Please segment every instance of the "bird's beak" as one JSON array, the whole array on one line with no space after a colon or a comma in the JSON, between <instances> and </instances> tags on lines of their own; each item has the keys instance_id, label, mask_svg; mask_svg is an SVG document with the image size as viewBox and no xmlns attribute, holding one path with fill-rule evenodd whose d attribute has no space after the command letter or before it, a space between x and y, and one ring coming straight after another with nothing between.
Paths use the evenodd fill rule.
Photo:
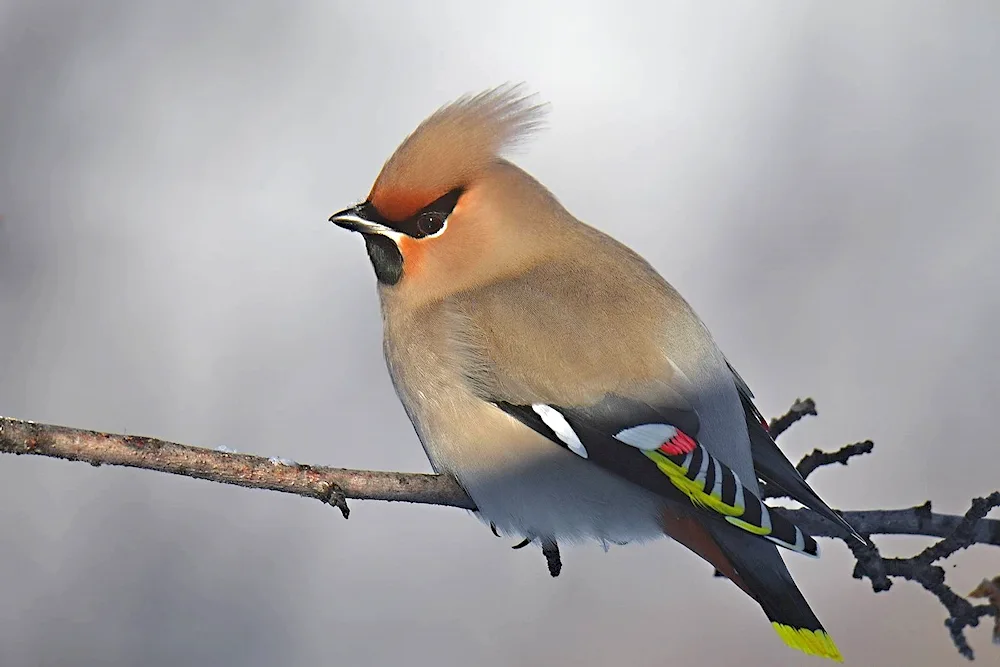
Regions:
<instances>
[{"instance_id":1,"label":"bird's beak","mask_svg":"<svg viewBox=\"0 0 1000 667\"><path fill-rule=\"evenodd\" d=\"M384 226L378 223L370 221L361 216L360 206L353 206L333 214L329 219L329 221L347 230L363 233L378 233L386 231Z\"/></svg>"}]
</instances>

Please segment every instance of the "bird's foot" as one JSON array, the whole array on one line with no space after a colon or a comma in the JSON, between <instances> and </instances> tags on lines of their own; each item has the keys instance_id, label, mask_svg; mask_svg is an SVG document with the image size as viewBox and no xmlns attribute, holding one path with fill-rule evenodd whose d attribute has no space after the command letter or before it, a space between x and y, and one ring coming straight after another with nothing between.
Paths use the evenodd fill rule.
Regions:
<instances>
[{"instance_id":1,"label":"bird's foot","mask_svg":"<svg viewBox=\"0 0 1000 667\"><path fill-rule=\"evenodd\" d=\"M561 559L559 549L554 539L550 541L543 541L542 546L542 553L546 559L550 575L555 578L560 574L562 567Z\"/></svg>"},{"instance_id":2,"label":"bird's foot","mask_svg":"<svg viewBox=\"0 0 1000 667\"><path fill-rule=\"evenodd\" d=\"M546 560L549 572L552 577L556 577L560 574L562 567L560 552L557 544L555 540L543 540L541 544L542 549L542 553ZM527 537L510 548L517 550L524 548L533 542L535 538ZM501 537L494 523L490 521L490 529L496 537Z\"/></svg>"}]
</instances>

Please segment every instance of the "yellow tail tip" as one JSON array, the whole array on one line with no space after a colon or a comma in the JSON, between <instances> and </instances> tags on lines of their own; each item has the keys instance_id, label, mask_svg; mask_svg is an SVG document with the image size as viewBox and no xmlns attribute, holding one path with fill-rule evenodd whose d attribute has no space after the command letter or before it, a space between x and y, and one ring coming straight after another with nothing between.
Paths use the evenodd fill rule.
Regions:
<instances>
[{"instance_id":1,"label":"yellow tail tip","mask_svg":"<svg viewBox=\"0 0 1000 667\"><path fill-rule=\"evenodd\" d=\"M843 657L829 635L823 630L812 630L801 628L796 628L773 621L772 624L779 636L788 646L802 651L808 654L827 658L843 663Z\"/></svg>"}]
</instances>

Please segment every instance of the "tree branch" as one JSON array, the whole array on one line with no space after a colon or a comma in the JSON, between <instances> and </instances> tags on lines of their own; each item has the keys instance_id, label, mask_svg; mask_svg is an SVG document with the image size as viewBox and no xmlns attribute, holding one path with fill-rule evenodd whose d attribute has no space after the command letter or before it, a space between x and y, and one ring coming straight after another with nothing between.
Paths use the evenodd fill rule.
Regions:
<instances>
[{"instance_id":1,"label":"tree branch","mask_svg":"<svg viewBox=\"0 0 1000 667\"><path fill-rule=\"evenodd\" d=\"M339 508L346 519L349 515L347 499L397 501L448 506L475 510L475 505L455 479L444 475L358 470L308 465L286 460L239 453L223 447L208 450L147 437L112 434L0 417L0 453L38 455L99 465L114 465L139 468L251 488L266 489L316 499ZM935 563L972 544L1000 545L1000 520L984 519L985 515L1000 504L1000 491L977 499L964 517L932 513L930 502L908 509L841 512L845 519L863 535L902 534L944 538L910 559L884 559L875 547L858 545L839 527L808 509L772 508L815 536L843 539L857 558L854 578L869 577L876 592L890 589L892 576L914 581L936 596L950 613L946 625L959 651L970 660L974 656L964 636L964 628L977 626L981 617L999 615L995 604L974 605L953 592L944 582L944 570ZM846 464L851 457L872 452L871 440L846 446L832 453L815 450L800 461L797 468L805 478L819 468L835 463ZM775 438L805 416L817 414L813 399L796 400L788 413L770 422L770 432ZM557 545L545 543L542 549L554 577L562 566ZM774 490L765 488L766 497L778 497Z\"/></svg>"},{"instance_id":2,"label":"tree branch","mask_svg":"<svg viewBox=\"0 0 1000 667\"><path fill-rule=\"evenodd\" d=\"M179 444L148 437L112 434L0 417L0 453L37 455L89 463L94 466L114 465L145 469L251 488L265 489L312 498L338 506L347 518L346 498L406 502L452 506L475 510L474 504L457 482L449 477L429 474L370 471L306 465L285 460L238 453L222 447L213 450Z\"/></svg>"},{"instance_id":3,"label":"tree branch","mask_svg":"<svg viewBox=\"0 0 1000 667\"><path fill-rule=\"evenodd\" d=\"M977 626L982 616L997 616L998 608L992 604L974 606L967 600L955 593L945 582L945 570L935 563L975 543L976 534L986 514L995 507L1000 506L1000 492L994 492L987 497L974 499L970 508L948 536L911 558L880 559L885 574L906 579L918 583L926 590L936 596L949 613L949 617L945 622L952 639L960 653L970 660L974 658L974 654L964 635L964 628ZM860 559L853 576L858 579L869 575ZM930 502L914 510L930 515Z\"/></svg>"}]
</instances>

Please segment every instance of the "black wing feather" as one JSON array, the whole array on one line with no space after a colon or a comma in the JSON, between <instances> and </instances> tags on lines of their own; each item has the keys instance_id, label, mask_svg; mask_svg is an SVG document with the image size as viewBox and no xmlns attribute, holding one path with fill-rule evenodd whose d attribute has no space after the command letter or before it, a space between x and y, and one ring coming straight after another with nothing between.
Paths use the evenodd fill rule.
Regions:
<instances>
[{"instance_id":1,"label":"black wing feather","mask_svg":"<svg viewBox=\"0 0 1000 667\"><path fill-rule=\"evenodd\" d=\"M865 544L871 544L833 509L829 507L807 483L777 445L765 427L764 419L752 401L754 395L730 363L729 367L732 372L743 404L750 441L754 466L757 474L761 479L779 489L789 497L821 515L844 529L854 538Z\"/></svg>"}]
</instances>

